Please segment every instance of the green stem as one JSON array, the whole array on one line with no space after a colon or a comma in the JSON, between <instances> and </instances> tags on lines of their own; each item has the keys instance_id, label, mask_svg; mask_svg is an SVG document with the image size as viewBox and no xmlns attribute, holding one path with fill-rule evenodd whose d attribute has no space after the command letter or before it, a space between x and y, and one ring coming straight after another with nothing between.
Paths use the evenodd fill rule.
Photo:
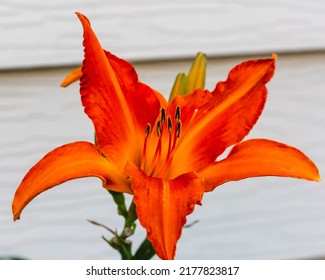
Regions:
<instances>
[{"instance_id":1,"label":"green stem","mask_svg":"<svg viewBox=\"0 0 325 280\"><path fill-rule=\"evenodd\" d=\"M108 244L119 252L123 260L129 260L133 259L131 249L132 243L127 239L134 234L136 226L137 215L134 202L132 201L128 210L126 207L124 194L119 192L109 191L112 196L114 201L117 206L118 214L124 218L124 226L122 231L119 235L116 231L114 238L110 240L105 239Z\"/></svg>"},{"instance_id":2,"label":"green stem","mask_svg":"<svg viewBox=\"0 0 325 280\"><path fill-rule=\"evenodd\" d=\"M128 238L134 234L136 227L136 221L138 218L136 210L136 206L133 199L128 209L125 204L125 198L123 193L113 192L115 191L108 191L112 196L114 201L117 206L118 214L124 218L124 226L122 231L120 234L105 226L94 221L89 221L95 225L103 227L109 231L109 232L113 233L114 237L110 239L106 239L104 236L102 237L111 247L119 252L122 260L149 260L155 255L155 251L152 246L151 242L146 238L142 243L134 255L132 255L132 243Z\"/></svg>"}]
</instances>

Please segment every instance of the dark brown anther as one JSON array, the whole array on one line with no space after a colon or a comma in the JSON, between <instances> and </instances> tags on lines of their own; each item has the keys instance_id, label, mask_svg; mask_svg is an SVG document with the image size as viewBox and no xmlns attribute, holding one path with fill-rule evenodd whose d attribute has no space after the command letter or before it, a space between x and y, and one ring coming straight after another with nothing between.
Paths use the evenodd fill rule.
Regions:
<instances>
[{"instance_id":1,"label":"dark brown anther","mask_svg":"<svg viewBox=\"0 0 325 280\"><path fill-rule=\"evenodd\" d=\"M176 133L176 137L179 138L180 137L181 129L181 122L179 121L177 122Z\"/></svg>"},{"instance_id":2,"label":"dark brown anther","mask_svg":"<svg viewBox=\"0 0 325 280\"><path fill-rule=\"evenodd\" d=\"M157 123L156 131L158 136L158 138L161 134L161 122L160 119Z\"/></svg>"},{"instance_id":3,"label":"dark brown anther","mask_svg":"<svg viewBox=\"0 0 325 280\"><path fill-rule=\"evenodd\" d=\"M145 133L146 137L148 137L151 131L151 126L148 122Z\"/></svg>"},{"instance_id":4,"label":"dark brown anther","mask_svg":"<svg viewBox=\"0 0 325 280\"><path fill-rule=\"evenodd\" d=\"M169 115L167 118L167 127L169 132L171 132L172 128L172 121Z\"/></svg>"},{"instance_id":5,"label":"dark brown anther","mask_svg":"<svg viewBox=\"0 0 325 280\"><path fill-rule=\"evenodd\" d=\"M166 112L165 108L161 108L161 117L160 121L161 119L161 123L163 126L166 121Z\"/></svg>"},{"instance_id":6,"label":"dark brown anther","mask_svg":"<svg viewBox=\"0 0 325 280\"><path fill-rule=\"evenodd\" d=\"M181 114L181 110L180 106L178 106L176 107L175 116L175 120L178 122L180 120Z\"/></svg>"}]
</instances>

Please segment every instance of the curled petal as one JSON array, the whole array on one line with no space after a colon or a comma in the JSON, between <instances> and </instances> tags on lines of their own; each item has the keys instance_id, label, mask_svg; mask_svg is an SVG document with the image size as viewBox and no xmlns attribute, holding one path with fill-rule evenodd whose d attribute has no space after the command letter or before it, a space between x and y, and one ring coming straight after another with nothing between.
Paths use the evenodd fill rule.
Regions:
<instances>
[{"instance_id":1,"label":"curled petal","mask_svg":"<svg viewBox=\"0 0 325 280\"><path fill-rule=\"evenodd\" d=\"M182 175L172 180L161 179L148 176L134 165L129 162L125 169L126 175L130 177L132 181L132 188L134 192L134 201L136 205L136 210L141 224L147 231L147 237L151 242L158 256L162 259L173 259L175 256L176 244L181 235L182 229L186 222L186 216L193 212L195 204L200 204L204 190L202 182L195 173L190 173Z\"/></svg>"},{"instance_id":2,"label":"curled petal","mask_svg":"<svg viewBox=\"0 0 325 280\"><path fill-rule=\"evenodd\" d=\"M123 174L112 163L102 156L97 147L91 143L87 142L75 142L56 148L44 157L27 173L16 191L13 201L12 208L14 220L19 219L21 213L27 204L39 194L55 186L72 179L87 177L97 177L101 179L105 188L120 192L132 193L129 183Z\"/></svg>"},{"instance_id":3,"label":"curled petal","mask_svg":"<svg viewBox=\"0 0 325 280\"><path fill-rule=\"evenodd\" d=\"M81 80L80 79L82 75L82 71L81 67L78 67L70 72L64 79L61 83L60 87L66 87L75 82L79 80Z\"/></svg>"},{"instance_id":4,"label":"curled petal","mask_svg":"<svg viewBox=\"0 0 325 280\"><path fill-rule=\"evenodd\" d=\"M304 154L296 148L274 141L263 139L251 139L238 144L232 149L227 158L221 161L217 162L213 165L203 170L199 174L204 178L205 184L205 191L211 191L218 186L229 181L234 181L252 177L265 176L273 176L290 177L315 181L320 181L320 176L318 170L314 163Z\"/></svg>"}]
</instances>

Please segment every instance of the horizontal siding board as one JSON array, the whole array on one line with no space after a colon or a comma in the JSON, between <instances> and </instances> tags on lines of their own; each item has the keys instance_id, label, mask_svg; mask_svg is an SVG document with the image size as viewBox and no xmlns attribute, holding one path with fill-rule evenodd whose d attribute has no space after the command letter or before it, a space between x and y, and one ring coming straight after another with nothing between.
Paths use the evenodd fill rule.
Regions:
<instances>
[{"instance_id":1,"label":"horizontal siding board","mask_svg":"<svg viewBox=\"0 0 325 280\"><path fill-rule=\"evenodd\" d=\"M248 0L220 1L208 0L204 1L184 0L151 1L147 0L137 1L136 6L132 0L117 1L95 0L91 3L79 0L71 2L62 0L52 1L32 0L27 2L23 0L3 0L0 9L0 69L79 64L82 58L81 41L81 27L74 15L75 11L83 12L90 18L94 28L102 43L103 47L131 60L149 60L183 58L191 56L200 50L215 56L241 54L319 50L325 48L325 26L324 22L325 2L321 0L304 1L300 0L270 0L264 1Z\"/></svg>"},{"instance_id":2,"label":"horizontal siding board","mask_svg":"<svg viewBox=\"0 0 325 280\"><path fill-rule=\"evenodd\" d=\"M34 259L115 259L119 256L104 243L100 235L110 236L106 230L87 223L88 218L121 230L122 225L112 201L97 179L85 179L68 182L37 197L25 210L20 221L13 223L11 215L11 201L16 188L29 168L47 152L60 145L79 140L93 141L93 127L84 113L80 103L77 83L66 89L59 89L58 84L69 69L56 69L44 71L14 71L0 74L0 152L0 255L19 255ZM250 179L226 184L205 195L202 207L197 206L193 214L188 217L188 222L200 221L184 231L178 247L177 258L182 259L274 259L311 258L325 256L325 207L324 203L325 191L324 181L317 183L291 179L270 177ZM325 170L325 133L324 96L325 53L316 54L279 56L275 76L268 86L269 96L264 112L248 138L263 137L287 143L301 149L315 161L323 177ZM162 92L168 93L176 73L187 70L190 61L136 64L140 79ZM225 79L230 68L245 58L228 59L209 59L207 87L212 89L217 81ZM137 230L141 234L134 237L136 248L144 236L144 232L139 225Z\"/></svg>"}]
</instances>

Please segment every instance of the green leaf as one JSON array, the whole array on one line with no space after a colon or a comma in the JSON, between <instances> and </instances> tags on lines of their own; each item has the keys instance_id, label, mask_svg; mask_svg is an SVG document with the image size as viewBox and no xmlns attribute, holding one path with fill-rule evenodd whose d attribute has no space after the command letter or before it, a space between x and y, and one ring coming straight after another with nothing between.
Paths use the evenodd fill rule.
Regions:
<instances>
[{"instance_id":1,"label":"green leaf","mask_svg":"<svg viewBox=\"0 0 325 280\"><path fill-rule=\"evenodd\" d=\"M133 258L135 260L150 260L156 253L153 247L152 246L151 242L146 238L142 243L135 254Z\"/></svg>"}]
</instances>

